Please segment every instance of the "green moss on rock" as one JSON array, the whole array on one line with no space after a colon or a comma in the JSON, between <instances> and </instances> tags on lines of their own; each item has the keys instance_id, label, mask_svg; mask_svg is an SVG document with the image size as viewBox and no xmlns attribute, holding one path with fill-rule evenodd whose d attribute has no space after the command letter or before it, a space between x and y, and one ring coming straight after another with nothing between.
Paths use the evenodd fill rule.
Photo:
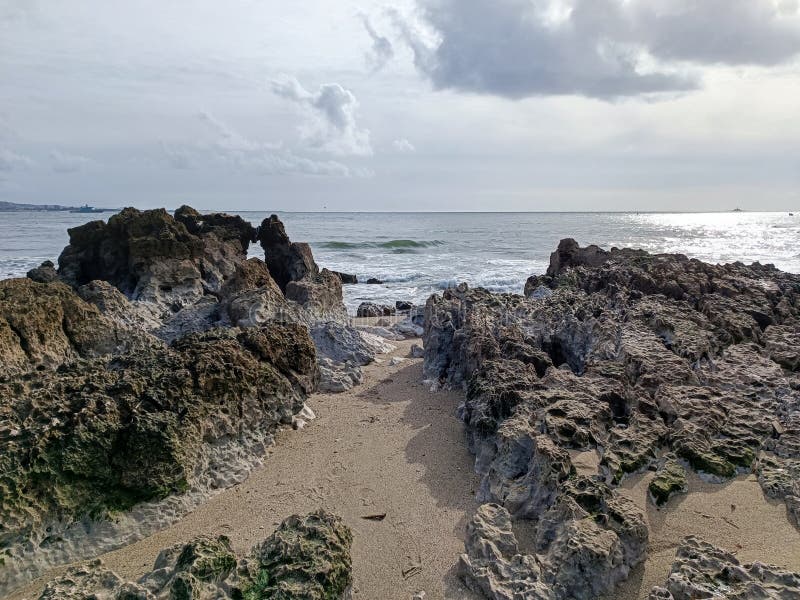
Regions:
<instances>
[{"instance_id":1,"label":"green moss on rock","mask_svg":"<svg viewBox=\"0 0 800 600\"><path fill-rule=\"evenodd\" d=\"M340 600L352 583L350 549L352 542L352 534L339 518L321 510L305 517L291 516L283 522L275 533L256 549L254 555L258 568L252 585L245 590L245 599L253 600Z\"/></svg>"},{"instance_id":2,"label":"green moss on rock","mask_svg":"<svg viewBox=\"0 0 800 600\"><path fill-rule=\"evenodd\" d=\"M655 477L650 483L648 488L652 499L656 505L660 506L664 504L669 500L671 496L677 493L685 493L688 489L688 484L686 472L684 468L678 461L670 457L658 471Z\"/></svg>"}]
</instances>

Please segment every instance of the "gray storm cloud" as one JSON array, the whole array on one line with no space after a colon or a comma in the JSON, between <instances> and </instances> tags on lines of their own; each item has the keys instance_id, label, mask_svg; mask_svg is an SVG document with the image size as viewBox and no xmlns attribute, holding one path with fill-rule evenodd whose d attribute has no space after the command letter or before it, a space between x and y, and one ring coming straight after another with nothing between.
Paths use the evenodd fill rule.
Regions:
<instances>
[{"instance_id":1,"label":"gray storm cloud","mask_svg":"<svg viewBox=\"0 0 800 600\"><path fill-rule=\"evenodd\" d=\"M540 95L573 94L602 98L691 90L701 85L694 67L713 65L774 65L791 59L800 53L800 18L795 0L599 0L418 0L420 21L434 39L432 43L405 19L396 18L402 35L414 53L415 65L438 87L517 98Z\"/></svg>"}]
</instances>

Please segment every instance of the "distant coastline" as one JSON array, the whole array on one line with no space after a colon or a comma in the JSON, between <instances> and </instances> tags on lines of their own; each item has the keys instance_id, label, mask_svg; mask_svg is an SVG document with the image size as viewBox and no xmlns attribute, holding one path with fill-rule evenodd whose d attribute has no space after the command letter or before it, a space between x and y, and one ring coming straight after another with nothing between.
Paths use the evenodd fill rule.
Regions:
<instances>
[{"instance_id":1,"label":"distant coastline","mask_svg":"<svg viewBox=\"0 0 800 600\"><path fill-rule=\"evenodd\" d=\"M13 202L0 201L0 212L25 211L67 212L97 213L113 211L115 209L96 208L85 205L81 207L73 206L67 206L51 204L42 205L36 204L12 203Z\"/></svg>"}]
</instances>

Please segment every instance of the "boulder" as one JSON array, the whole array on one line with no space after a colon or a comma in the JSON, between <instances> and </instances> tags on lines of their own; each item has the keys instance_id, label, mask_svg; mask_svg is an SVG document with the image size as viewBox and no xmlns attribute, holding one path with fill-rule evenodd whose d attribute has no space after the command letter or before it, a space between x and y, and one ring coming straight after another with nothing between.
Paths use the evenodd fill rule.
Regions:
<instances>
[{"instance_id":1,"label":"boulder","mask_svg":"<svg viewBox=\"0 0 800 600\"><path fill-rule=\"evenodd\" d=\"M268 598L274 600L345 600L349 597L352 580L350 551L352 542L352 534L339 518L321 510L303 517L292 516L285 520L272 535L251 550L249 557L238 558L227 537L198 537L185 544L179 544L161 552L151 571L135 582L127 582L109 570L98 560L71 568L63 575L47 584L38 600L84 600L88 598L105 598L123 600L235 600Z\"/></svg>"},{"instance_id":2,"label":"boulder","mask_svg":"<svg viewBox=\"0 0 800 600\"><path fill-rule=\"evenodd\" d=\"M672 496L679 493L686 493L688 490L688 484L686 472L683 466L673 457L668 457L659 468L654 478L650 483L648 487L649 495L654 504L660 506L667 503Z\"/></svg>"},{"instance_id":3,"label":"boulder","mask_svg":"<svg viewBox=\"0 0 800 600\"><path fill-rule=\"evenodd\" d=\"M143 211L127 208L109 218L108 223L95 221L69 230L70 242L59 258L59 277L76 288L95 280L107 281L132 300L141 300L154 303L163 308L175 310L196 301L206 293L218 291L225 279L234 273L236 264L246 259L249 242L254 232L251 225L239 217L216 215L208 222L192 209L181 207L174 217L163 209Z\"/></svg>"},{"instance_id":4,"label":"boulder","mask_svg":"<svg viewBox=\"0 0 800 600\"><path fill-rule=\"evenodd\" d=\"M343 273L342 272L332 271L336 276L338 276L342 283L346 285L358 284L358 279L356 275Z\"/></svg>"},{"instance_id":5,"label":"boulder","mask_svg":"<svg viewBox=\"0 0 800 600\"><path fill-rule=\"evenodd\" d=\"M48 283L58 280L58 275L53 262L48 260L43 262L40 266L33 269L27 272L27 277L39 283Z\"/></svg>"},{"instance_id":6,"label":"boulder","mask_svg":"<svg viewBox=\"0 0 800 600\"><path fill-rule=\"evenodd\" d=\"M483 504L477 511L467 526L466 553L460 557L457 569L459 574L468 588L492 600L516 600L522 598L533 600L552 600L549 588L541 580L541 573L535 557L522 553L512 529L511 519L507 510L497 504Z\"/></svg>"},{"instance_id":7,"label":"boulder","mask_svg":"<svg viewBox=\"0 0 800 600\"><path fill-rule=\"evenodd\" d=\"M387 305L381 305L370 302L362 302L358 307L356 316L360 318L367 317L376 317L391 316L395 315L396 310L394 308Z\"/></svg>"},{"instance_id":8,"label":"boulder","mask_svg":"<svg viewBox=\"0 0 800 600\"><path fill-rule=\"evenodd\" d=\"M377 278L369 278L366 283L369 285L381 285L385 282Z\"/></svg>"},{"instance_id":9,"label":"boulder","mask_svg":"<svg viewBox=\"0 0 800 600\"><path fill-rule=\"evenodd\" d=\"M129 349L146 337L142 332L127 329L114 320L104 316L96 306L79 298L70 287L58 282L37 283L30 279L8 279L0 281L0 376L11 376L34 371L38 369L54 369L69 361L81 358L91 358Z\"/></svg>"},{"instance_id":10,"label":"boulder","mask_svg":"<svg viewBox=\"0 0 800 600\"><path fill-rule=\"evenodd\" d=\"M307 276L313 276L319 273L319 269L314 261L310 246L304 243L294 243L290 241L283 224L275 214L263 221L258 230L258 240L265 253L265 259L272 277L283 292L290 282L300 280Z\"/></svg>"}]
</instances>

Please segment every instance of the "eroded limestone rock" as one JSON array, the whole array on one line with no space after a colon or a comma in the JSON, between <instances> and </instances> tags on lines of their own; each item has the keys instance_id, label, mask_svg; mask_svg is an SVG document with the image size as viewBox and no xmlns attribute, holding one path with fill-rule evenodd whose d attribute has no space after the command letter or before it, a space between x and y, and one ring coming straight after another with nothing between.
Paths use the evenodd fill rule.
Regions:
<instances>
[{"instance_id":1,"label":"eroded limestone rock","mask_svg":"<svg viewBox=\"0 0 800 600\"><path fill-rule=\"evenodd\" d=\"M525 296L491 293L461 285L429 299L425 310L425 374L429 379L466 390L460 412L482 481L480 499L504 505L515 517L533 520L541 579L555 593L587 598L610 591L646 553L647 531L640 513L620 499L614 489L627 475L661 467L651 491L658 501L685 487L678 460L712 482L755 470L767 494L785 499L791 515L800 507L800 381L796 373L796 334L800 327L800 276L783 273L768 265L710 265L678 255L650 255L642 251L580 247L572 240L564 240L553 255L547 274L529 279ZM596 451L601 457L596 479L579 478L571 467L568 451ZM548 566L565 565L562 578L548 578Z\"/></svg>"},{"instance_id":2,"label":"eroded limestone rock","mask_svg":"<svg viewBox=\"0 0 800 600\"><path fill-rule=\"evenodd\" d=\"M111 600L348 600L352 581L350 551L352 540L350 530L336 517L322 510L304 517L292 516L285 520L273 534L243 559L236 556L227 537L199 537L185 544L179 544L160 553L151 571L135 582L126 582L97 561L70 568L66 574L47 584L39 600L85 600L89 598Z\"/></svg>"},{"instance_id":3,"label":"eroded limestone rock","mask_svg":"<svg viewBox=\"0 0 800 600\"><path fill-rule=\"evenodd\" d=\"M677 556L665 586L654 588L649 595L650 600L692 600L698 598L725 598L747 600L784 600L790 598L800 598L800 574L789 572L775 566L759 563L743 564L732 554L703 541L697 537L691 536L684 539L677 552Z\"/></svg>"}]
</instances>

